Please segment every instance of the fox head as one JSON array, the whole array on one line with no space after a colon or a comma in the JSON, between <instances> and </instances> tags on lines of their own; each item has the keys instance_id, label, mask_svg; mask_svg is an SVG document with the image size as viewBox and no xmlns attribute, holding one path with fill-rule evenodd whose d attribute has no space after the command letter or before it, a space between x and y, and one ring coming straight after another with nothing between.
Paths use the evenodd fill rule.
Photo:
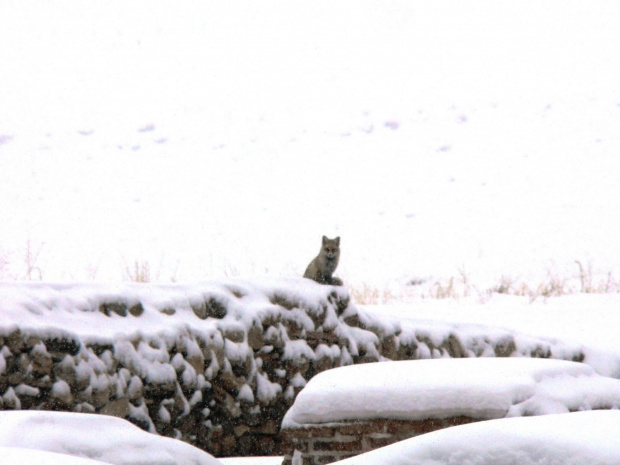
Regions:
<instances>
[{"instance_id":1,"label":"fox head","mask_svg":"<svg viewBox=\"0 0 620 465\"><path fill-rule=\"evenodd\" d=\"M339 247L340 241L340 237L336 237L335 239L329 239L325 236L323 236L322 241L322 247L321 252L327 259L331 260L338 259L340 251Z\"/></svg>"}]
</instances>

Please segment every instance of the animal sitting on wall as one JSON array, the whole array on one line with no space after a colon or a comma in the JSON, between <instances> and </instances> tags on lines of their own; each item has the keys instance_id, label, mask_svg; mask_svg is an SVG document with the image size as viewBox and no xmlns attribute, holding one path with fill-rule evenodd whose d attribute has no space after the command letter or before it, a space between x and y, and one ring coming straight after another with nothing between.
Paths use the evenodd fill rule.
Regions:
<instances>
[{"instance_id":1,"label":"animal sitting on wall","mask_svg":"<svg viewBox=\"0 0 620 465\"><path fill-rule=\"evenodd\" d=\"M329 239L323 235L321 248L319 254L313 259L305 270L304 277L315 281L321 284L336 285L340 286L344 283L338 278L332 276L339 262L340 250L340 236L333 239Z\"/></svg>"}]
</instances>

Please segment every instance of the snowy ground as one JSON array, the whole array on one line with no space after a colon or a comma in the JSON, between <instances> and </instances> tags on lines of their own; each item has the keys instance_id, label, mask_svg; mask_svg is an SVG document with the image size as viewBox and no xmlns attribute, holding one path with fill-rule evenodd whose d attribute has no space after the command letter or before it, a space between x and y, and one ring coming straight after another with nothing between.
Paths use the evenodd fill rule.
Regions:
<instances>
[{"instance_id":1,"label":"snowy ground","mask_svg":"<svg viewBox=\"0 0 620 465\"><path fill-rule=\"evenodd\" d=\"M219 4L191 1L168 3L106 1L95 5L69 1L54 5L35 0L28 2L4 2L0 7L0 54L4 60L0 92L0 202L3 215L0 231L0 277L54 280L121 280L136 261L150 264L150 280L193 280L240 274L299 275L318 250L321 235L341 236L343 249L339 274L349 283L369 282L379 287L394 280L455 275L461 267L478 283L508 275L536 280L549 267L574 275L574 260L592 261L598 273L620 267L618 180L619 176L620 71L618 5L613 2L561 1L465 2L449 0L426 2L278 2ZM32 266L27 270L26 248L29 241Z\"/></svg>"}]
</instances>

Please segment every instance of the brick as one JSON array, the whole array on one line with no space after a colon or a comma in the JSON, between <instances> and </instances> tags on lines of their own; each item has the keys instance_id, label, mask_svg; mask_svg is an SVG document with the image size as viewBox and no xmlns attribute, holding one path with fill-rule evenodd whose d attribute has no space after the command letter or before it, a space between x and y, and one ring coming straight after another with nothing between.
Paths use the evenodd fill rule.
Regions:
<instances>
[{"instance_id":1,"label":"brick","mask_svg":"<svg viewBox=\"0 0 620 465\"><path fill-rule=\"evenodd\" d=\"M325 455L327 456L316 456L315 459L314 463L319 465L328 464L339 461L341 457L329 455Z\"/></svg>"},{"instance_id":2,"label":"brick","mask_svg":"<svg viewBox=\"0 0 620 465\"><path fill-rule=\"evenodd\" d=\"M294 449L294 445L291 441L285 440L281 443L281 452L285 457L288 456L292 456Z\"/></svg>"},{"instance_id":3,"label":"brick","mask_svg":"<svg viewBox=\"0 0 620 465\"><path fill-rule=\"evenodd\" d=\"M373 449L374 449L386 446L394 443L398 441L398 439L393 437L375 438L370 437L372 438L368 438L368 442L372 450Z\"/></svg>"},{"instance_id":4,"label":"brick","mask_svg":"<svg viewBox=\"0 0 620 465\"><path fill-rule=\"evenodd\" d=\"M305 453L309 452L309 441L298 441L293 444L293 446L291 450L291 455L293 452L293 450L297 450L300 452Z\"/></svg>"},{"instance_id":5,"label":"brick","mask_svg":"<svg viewBox=\"0 0 620 465\"><path fill-rule=\"evenodd\" d=\"M333 437L335 433L335 428L331 427L318 427L314 428L298 428L281 430L284 437L293 438L305 438L328 437Z\"/></svg>"},{"instance_id":6,"label":"brick","mask_svg":"<svg viewBox=\"0 0 620 465\"><path fill-rule=\"evenodd\" d=\"M369 434L376 431L376 425L370 422L356 422L354 423L349 423L343 426L337 428L338 433L345 435L362 435Z\"/></svg>"},{"instance_id":7,"label":"brick","mask_svg":"<svg viewBox=\"0 0 620 465\"><path fill-rule=\"evenodd\" d=\"M414 434L422 432L423 426L424 423L430 421L428 420L413 422L415 421L392 421L387 423L386 428L387 433L401 436L408 434L414 435Z\"/></svg>"},{"instance_id":8,"label":"brick","mask_svg":"<svg viewBox=\"0 0 620 465\"><path fill-rule=\"evenodd\" d=\"M349 452L354 451L359 451L363 448L360 440L348 441L344 442L334 441L328 441L316 440L312 443L313 451L345 451Z\"/></svg>"}]
</instances>

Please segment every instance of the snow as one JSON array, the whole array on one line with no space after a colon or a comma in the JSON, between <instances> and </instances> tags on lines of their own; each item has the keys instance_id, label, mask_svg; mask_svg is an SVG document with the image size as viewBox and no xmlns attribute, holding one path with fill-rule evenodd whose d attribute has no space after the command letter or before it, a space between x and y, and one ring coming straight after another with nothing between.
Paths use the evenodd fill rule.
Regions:
<instances>
[{"instance_id":1,"label":"snow","mask_svg":"<svg viewBox=\"0 0 620 465\"><path fill-rule=\"evenodd\" d=\"M615 2L561 1L464 2L350 1L205 3L200 1L154 5L149 1L91 3L31 1L0 4L0 54L3 58L0 119L0 279L43 279L51 282L32 287L0 283L1 330L20 328L47 336L78 335L86 343L151 334L167 343L188 327L219 338L218 329L248 328L258 313L276 312L269 299L278 293L321 305L326 296L312 286L275 278L300 275L317 251L321 235L342 236L342 256L337 274L350 285L400 286L412 278L430 281L464 272L480 287L505 275L537 284L548 270L574 279L579 274L574 259L593 264L595 280L612 270L614 280L620 272L618 164L620 111L619 7ZM602 375L620 378L619 295L581 295L535 302L494 296L487 303L415 301L415 305L366 307L360 318L398 329L401 340L423 334L435 341L452 332L458 335L471 356L474 335L495 341L512 336L520 349L540 337L567 353L582 349L586 363ZM245 292L242 310L233 304L221 323L196 318L191 306L202 298L205 286L76 285L51 283L83 281L114 282L128 278L136 265L154 281L167 282L267 274L268 280L209 285L226 300L233 285ZM177 377L161 350L145 343L136 348L118 342L118 356L153 381ZM575 399L554 380L536 383L536 396L520 404L521 414L539 407L586 405L590 398ZM145 305L142 316L105 316L96 309L112 296ZM372 336L355 329L340 329L353 342L343 357L374 350ZM77 366L78 377L93 381L106 369L84 359ZM259 401L270 400L280 386L259 376ZM311 356L304 344L287 340L287 357ZM591 392L593 373L572 380L581 392ZM224 346L229 357L243 357L246 342ZM183 383L207 382L183 365ZM20 406L13 387L1 396L5 405ZM130 393L143 390L140 379L125 379ZM429 358L439 355L421 343L417 354ZM330 311L324 327L337 327L336 315ZM552 422L551 414L544 419L516 419L511 422ZM174 323L162 310L177 308ZM64 397L67 388L60 383L53 388ZM0 352L0 374L7 368ZM309 321L296 315L303 329Z\"/></svg>"},{"instance_id":2,"label":"snow","mask_svg":"<svg viewBox=\"0 0 620 465\"><path fill-rule=\"evenodd\" d=\"M236 275L300 275L319 248L321 234L343 237L339 274L347 283L380 285L403 278L450 277L464 267L475 281L505 275L535 280L550 267L576 274L575 259L593 262L596 272L619 271L620 246L612 233L620 226L617 189L620 109L617 4L570 0L465 3L457 0L426 2L391 1L388 6L372 1L268 3L260 7L249 1L213 5L197 1L152 6L148 1L53 5L38 0L3 3L0 10L0 52L6 66L0 91L0 196L4 219L0 234L2 276L60 281L119 281L137 265L147 264L151 281L190 281ZM24 265L27 243L36 262L28 272Z\"/></svg>"},{"instance_id":3,"label":"snow","mask_svg":"<svg viewBox=\"0 0 620 465\"><path fill-rule=\"evenodd\" d=\"M79 413L35 411L1 411L0 416L0 446L3 452L6 447L37 450L49 453L63 454L64 463L79 465L83 463L72 456L80 457L84 464L91 463L105 463L119 465L218 465L218 461L208 454L183 442L148 433L124 420L108 416ZM42 454L40 463L54 464L51 460L43 462ZM25 460L17 463L39 463L34 461ZM2 451L3 463L7 463Z\"/></svg>"},{"instance_id":4,"label":"snow","mask_svg":"<svg viewBox=\"0 0 620 465\"><path fill-rule=\"evenodd\" d=\"M419 436L348 459L338 462L343 465L381 464L388 465L404 465L408 464L423 465L456 464L479 465L512 465L516 464L539 465L614 465L620 462L620 446L617 441L620 434L620 411L590 411L573 413L566 415L553 415L493 420L449 428Z\"/></svg>"},{"instance_id":5,"label":"snow","mask_svg":"<svg viewBox=\"0 0 620 465\"><path fill-rule=\"evenodd\" d=\"M284 457L239 457L237 458L223 458L219 459L222 464L227 465L281 465Z\"/></svg>"},{"instance_id":6,"label":"snow","mask_svg":"<svg viewBox=\"0 0 620 465\"><path fill-rule=\"evenodd\" d=\"M292 302L305 301L310 309L325 304L332 289L316 285L313 281L297 278L255 278L251 280L233 280L183 285L26 283L0 282L0 311L3 315L0 328L6 331L18 328L52 337L78 335L86 342L109 342L118 335L130 337L141 334L155 334L159 337L150 344L140 343L137 349L129 343L119 345L117 355L123 358L124 363L140 365L142 359L150 361L143 369L156 370L148 375L158 378L177 377L169 365L161 365L160 369L152 368L157 364L167 364L169 360L165 350L157 345L183 332L185 328L200 330L206 337L221 338L219 331L237 330L242 333L256 321L259 315L279 312L278 308L270 300L276 295L284 296ZM222 297L228 312L222 319L199 319L189 302L203 302L206 294L210 297ZM107 316L99 310L102 305L117 302L130 306L141 302L144 311L138 316L130 315L122 317L112 312ZM234 345L227 341L226 349L231 357L244 357L249 349L246 344ZM310 318L304 313L299 311L286 317L299 319L300 324L306 325ZM231 290L242 290L243 301L234 298ZM163 311L167 308L175 308L176 312L173 319Z\"/></svg>"},{"instance_id":7,"label":"snow","mask_svg":"<svg viewBox=\"0 0 620 465\"><path fill-rule=\"evenodd\" d=\"M616 294L603 295L580 294L547 299L530 303L527 299L510 296L496 295L483 305L473 299L451 300L425 300L410 304L395 304L379 306L360 306L370 317L378 318L385 324L396 325L403 333L400 337L407 337L407 334L426 333L435 338L440 338L453 330L465 341L471 335L485 333L490 339L513 335L519 341L525 342L527 336L548 338L550 340L561 341L568 346L575 344L582 347L585 357L584 361L605 376L620 377L620 342L614 329L620 325L620 296Z\"/></svg>"},{"instance_id":8,"label":"snow","mask_svg":"<svg viewBox=\"0 0 620 465\"><path fill-rule=\"evenodd\" d=\"M582 363L554 360L523 358L470 358L460 359L419 360L349 366L325 371L312 378L298 396L283 420L283 428L348 420L365 420L377 418L408 420L420 420L464 416L482 419L495 419L507 416L525 416L604 408L620 408L620 380L600 376L590 367Z\"/></svg>"},{"instance_id":9,"label":"snow","mask_svg":"<svg viewBox=\"0 0 620 465\"><path fill-rule=\"evenodd\" d=\"M13 447L0 447L0 453L3 465L21 465L27 463L30 465L91 465L104 464L104 462L83 458L69 456L62 454L29 449L25 449Z\"/></svg>"}]
</instances>

